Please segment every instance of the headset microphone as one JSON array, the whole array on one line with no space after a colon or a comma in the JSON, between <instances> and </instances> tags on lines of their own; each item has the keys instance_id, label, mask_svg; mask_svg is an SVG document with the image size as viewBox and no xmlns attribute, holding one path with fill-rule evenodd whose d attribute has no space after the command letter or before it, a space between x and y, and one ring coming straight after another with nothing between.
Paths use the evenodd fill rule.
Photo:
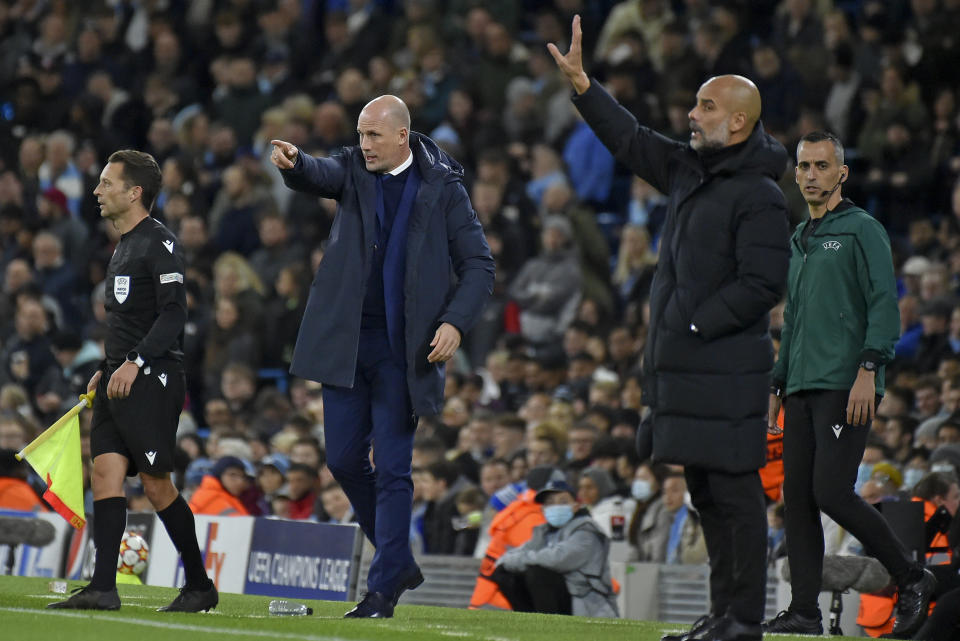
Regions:
<instances>
[{"instance_id":1,"label":"headset microphone","mask_svg":"<svg viewBox=\"0 0 960 641\"><path fill-rule=\"evenodd\" d=\"M821 197L826 199L832 196L846 177L846 172L841 172L840 176L838 180L832 189L828 191L823 189L821 192Z\"/></svg>"}]
</instances>

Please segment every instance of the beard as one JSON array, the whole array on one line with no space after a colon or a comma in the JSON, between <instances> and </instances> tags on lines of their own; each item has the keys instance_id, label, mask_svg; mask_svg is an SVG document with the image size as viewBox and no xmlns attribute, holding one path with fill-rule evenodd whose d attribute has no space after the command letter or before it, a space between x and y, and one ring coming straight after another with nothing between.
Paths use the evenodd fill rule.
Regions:
<instances>
[{"instance_id":1,"label":"beard","mask_svg":"<svg viewBox=\"0 0 960 641\"><path fill-rule=\"evenodd\" d=\"M698 141L691 138L690 144L693 149L699 152L717 150L727 146L730 138L730 132L725 121L709 131L690 123L691 132L697 132L701 135Z\"/></svg>"}]
</instances>

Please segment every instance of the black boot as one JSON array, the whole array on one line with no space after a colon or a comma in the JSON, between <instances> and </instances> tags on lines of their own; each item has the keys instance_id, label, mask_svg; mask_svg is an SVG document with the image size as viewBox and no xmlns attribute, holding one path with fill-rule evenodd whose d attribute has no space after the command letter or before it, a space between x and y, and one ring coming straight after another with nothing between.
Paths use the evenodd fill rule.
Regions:
<instances>
[{"instance_id":1,"label":"black boot","mask_svg":"<svg viewBox=\"0 0 960 641\"><path fill-rule=\"evenodd\" d=\"M762 624L763 633L822 635L823 631L822 623L820 617L808 617L788 609L780 612L775 618Z\"/></svg>"},{"instance_id":2,"label":"black boot","mask_svg":"<svg viewBox=\"0 0 960 641\"><path fill-rule=\"evenodd\" d=\"M120 610L121 602L116 587L110 590L95 590L88 585L82 588L75 589L70 597L62 601L47 604L46 608L55 609L111 610Z\"/></svg>"},{"instance_id":3,"label":"black boot","mask_svg":"<svg viewBox=\"0 0 960 641\"><path fill-rule=\"evenodd\" d=\"M208 611L217 606L219 602L218 591L211 580L209 587L197 589L186 587L180 589L180 593L169 605L158 608L158 612L191 612Z\"/></svg>"},{"instance_id":4,"label":"black boot","mask_svg":"<svg viewBox=\"0 0 960 641\"><path fill-rule=\"evenodd\" d=\"M698 619L687 632L681 634L665 635L661 637L661 641L688 641L712 628L720 622L722 617L711 613L703 616Z\"/></svg>"},{"instance_id":5,"label":"black boot","mask_svg":"<svg viewBox=\"0 0 960 641\"><path fill-rule=\"evenodd\" d=\"M345 618L392 618L394 613L394 606L390 597L378 592L371 592L366 594L358 604L344 615Z\"/></svg>"},{"instance_id":6,"label":"black boot","mask_svg":"<svg viewBox=\"0 0 960 641\"><path fill-rule=\"evenodd\" d=\"M896 621L890 636L903 639L910 638L919 629L927 618L929 604L937 585L937 581L934 575L927 569L922 569L922 574L919 579L899 587L898 599L896 610Z\"/></svg>"}]
</instances>

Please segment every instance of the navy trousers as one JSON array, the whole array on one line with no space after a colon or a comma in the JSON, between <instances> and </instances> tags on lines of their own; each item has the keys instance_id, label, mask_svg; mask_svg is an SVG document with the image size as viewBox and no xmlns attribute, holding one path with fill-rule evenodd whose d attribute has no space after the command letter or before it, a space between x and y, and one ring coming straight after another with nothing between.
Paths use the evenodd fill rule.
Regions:
<instances>
[{"instance_id":1,"label":"navy trousers","mask_svg":"<svg viewBox=\"0 0 960 641\"><path fill-rule=\"evenodd\" d=\"M405 365L395 357L390 347L386 329L364 329L360 333L357 366L353 388L324 385L323 392L327 465L348 496L363 532L376 548L367 580L367 591L392 595L401 578L414 564L409 541L412 506L411 456L416 424L408 394ZM369 465L372 442L374 466Z\"/></svg>"}]
</instances>

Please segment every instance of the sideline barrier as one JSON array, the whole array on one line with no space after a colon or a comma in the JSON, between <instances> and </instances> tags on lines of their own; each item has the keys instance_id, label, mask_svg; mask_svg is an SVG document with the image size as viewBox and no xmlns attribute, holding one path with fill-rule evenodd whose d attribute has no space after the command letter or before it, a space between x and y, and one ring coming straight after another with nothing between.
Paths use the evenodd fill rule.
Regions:
<instances>
[{"instance_id":1,"label":"sideline barrier","mask_svg":"<svg viewBox=\"0 0 960 641\"><path fill-rule=\"evenodd\" d=\"M263 518L196 516L198 536L209 573L221 591L304 599L356 601L358 584L363 589L373 550L356 525L335 525ZM692 623L709 609L708 565L662 565L650 563L611 561L611 572L621 586L618 602L622 618ZM74 532L59 515L0 511L0 515L45 518L58 530L52 544L40 548L22 545L15 549L14 575L81 579L92 575L92 547L84 530ZM404 594L401 604L466 608L472 593L481 561L468 557L423 555L416 557L425 577L425 584ZM127 528L138 532L151 544L151 554L145 583L179 588L183 582L183 573L176 551L154 513L129 513ZM766 618L771 618L790 604L790 584L778 580L783 559L768 571ZM855 622L859 595L852 591L844 594L843 630L850 637L861 633ZM828 612L830 593L821 593L821 611ZM0 546L0 560L5 560L12 550L7 546Z\"/></svg>"},{"instance_id":2,"label":"sideline barrier","mask_svg":"<svg viewBox=\"0 0 960 641\"><path fill-rule=\"evenodd\" d=\"M225 517L196 515L196 531L208 574L221 591L293 598L344 601L356 600L357 576L359 572L362 535L357 525L340 525L245 516ZM183 568L176 551L165 530L153 514L154 522L150 541L151 553L145 584L180 588L184 582Z\"/></svg>"},{"instance_id":3,"label":"sideline barrier","mask_svg":"<svg viewBox=\"0 0 960 641\"><path fill-rule=\"evenodd\" d=\"M208 574L221 591L303 599L355 601L363 535L356 525L337 525L256 517L222 517L197 515L196 531ZM94 552L86 527L76 532L56 513L37 514L17 511L0 510L0 515L27 518L41 518L51 523L56 531L53 541L44 547L24 545L0 546L0 568L4 568L12 556L12 574L17 576L64 577L74 580L85 580L92 576ZM150 548L149 562L143 581L150 586L181 587L184 583L184 573L177 552L157 516L151 512L128 512L127 528L143 536Z\"/></svg>"}]
</instances>

